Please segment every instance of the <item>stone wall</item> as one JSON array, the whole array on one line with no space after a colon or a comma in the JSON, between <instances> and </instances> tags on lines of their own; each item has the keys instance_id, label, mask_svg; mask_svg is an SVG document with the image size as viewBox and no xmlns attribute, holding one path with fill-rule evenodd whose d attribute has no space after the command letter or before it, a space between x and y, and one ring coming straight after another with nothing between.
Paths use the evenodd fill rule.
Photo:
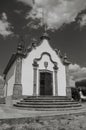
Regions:
<instances>
[{"instance_id":1,"label":"stone wall","mask_svg":"<svg viewBox=\"0 0 86 130\"><path fill-rule=\"evenodd\" d=\"M4 90L4 80L2 79L0 79L0 104L4 104L5 103Z\"/></svg>"}]
</instances>

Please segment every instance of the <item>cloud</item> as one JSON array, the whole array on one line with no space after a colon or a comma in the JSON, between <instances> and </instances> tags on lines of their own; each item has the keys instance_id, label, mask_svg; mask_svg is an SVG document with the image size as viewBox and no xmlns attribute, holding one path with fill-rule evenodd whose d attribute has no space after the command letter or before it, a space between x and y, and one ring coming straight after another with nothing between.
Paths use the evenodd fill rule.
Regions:
<instances>
[{"instance_id":1,"label":"cloud","mask_svg":"<svg viewBox=\"0 0 86 130\"><path fill-rule=\"evenodd\" d=\"M6 12L5 14L3 11L2 16L0 20L0 36L1 34L4 38L5 37L12 34L14 33L11 31L11 24L7 21L7 17Z\"/></svg>"},{"instance_id":2,"label":"cloud","mask_svg":"<svg viewBox=\"0 0 86 130\"><path fill-rule=\"evenodd\" d=\"M86 5L86 0L34 0L35 1L35 5L31 4L31 2L32 0L17 0L20 1L28 5L32 5L33 7L30 13L27 14L28 19L30 16L33 19L42 19L43 12L40 10L43 9L44 11L44 21L48 27L48 28L52 28L57 29L61 27L64 23L67 24L71 23L71 22L75 21L75 19L79 12L81 12L81 10L85 9Z\"/></svg>"},{"instance_id":3,"label":"cloud","mask_svg":"<svg viewBox=\"0 0 86 130\"><path fill-rule=\"evenodd\" d=\"M22 10L14 10L15 13L20 14L22 13Z\"/></svg>"},{"instance_id":4,"label":"cloud","mask_svg":"<svg viewBox=\"0 0 86 130\"><path fill-rule=\"evenodd\" d=\"M69 67L69 71L71 79L75 81L82 80L82 79L86 79L86 67L80 67L80 65L76 64L71 64Z\"/></svg>"},{"instance_id":5,"label":"cloud","mask_svg":"<svg viewBox=\"0 0 86 130\"><path fill-rule=\"evenodd\" d=\"M86 25L86 14L83 14L81 17L81 19L79 21L80 26L82 27Z\"/></svg>"},{"instance_id":6,"label":"cloud","mask_svg":"<svg viewBox=\"0 0 86 130\"><path fill-rule=\"evenodd\" d=\"M32 6L33 4L33 0L18 0L16 1L21 2L27 5L28 5Z\"/></svg>"}]
</instances>

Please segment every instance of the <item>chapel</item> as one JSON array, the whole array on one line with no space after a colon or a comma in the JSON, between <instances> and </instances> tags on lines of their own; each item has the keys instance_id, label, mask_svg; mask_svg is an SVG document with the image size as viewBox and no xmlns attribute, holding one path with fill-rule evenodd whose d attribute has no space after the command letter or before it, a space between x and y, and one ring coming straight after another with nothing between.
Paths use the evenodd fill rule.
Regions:
<instances>
[{"instance_id":1,"label":"chapel","mask_svg":"<svg viewBox=\"0 0 86 130\"><path fill-rule=\"evenodd\" d=\"M38 107L52 107L52 103L53 103L53 107L57 107L58 106L58 102L61 98L61 103L63 100L63 105L65 101L66 102L66 106L70 106L68 103L71 98L71 88L69 84L69 70L68 68L70 63L68 60L66 55L64 56L62 56L60 50L54 49L52 47L50 43L51 42L49 37L47 33L44 33L40 38L40 42L38 43L34 41L32 43L28 48L24 48L22 41L19 42L16 53L12 55L4 71L5 87L4 85L5 95L6 99L8 100L10 99L11 101L16 100L22 99L22 101L18 102L15 106L32 107L37 107L38 104ZM55 101L55 104L54 105L54 101ZM59 100L58 101L56 101L55 100ZM39 105L44 105L42 106Z\"/></svg>"},{"instance_id":2,"label":"chapel","mask_svg":"<svg viewBox=\"0 0 86 130\"><path fill-rule=\"evenodd\" d=\"M6 96L12 96L16 98L18 98L22 96L22 95L39 96L44 96L48 95L55 96L66 96L68 95L67 91L69 92L70 87L68 82L69 80L68 71L68 67L70 63L67 59L67 58L65 55L63 58L59 50L55 49L52 48L49 42L50 42L50 39L47 33L45 33L41 36L40 41L40 43L32 43L30 47L28 47L25 51L22 43L21 41L18 45L17 52L14 54L13 54L8 63L5 69L4 73L6 82L5 83L6 92Z\"/></svg>"}]
</instances>

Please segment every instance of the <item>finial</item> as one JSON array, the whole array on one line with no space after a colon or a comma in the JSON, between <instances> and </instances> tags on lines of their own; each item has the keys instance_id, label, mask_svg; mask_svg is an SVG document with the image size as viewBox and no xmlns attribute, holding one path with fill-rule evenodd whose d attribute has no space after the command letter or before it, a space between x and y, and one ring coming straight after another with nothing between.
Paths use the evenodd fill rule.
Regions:
<instances>
[{"instance_id":1,"label":"finial","mask_svg":"<svg viewBox=\"0 0 86 130\"><path fill-rule=\"evenodd\" d=\"M33 6L35 4L35 0L32 0Z\"/></svg>"},{"instance_id":2,"label":"finial","mask_svg":"<svg viewBox=\"0 0 86 130\"><path fill-rule=\"evenodd\" d=\"M67 55L66 52L63 58L63 64L67 66L71 64L72 63L68 61Z\"/></svg>"},{"instance_id":3,"label":"finial","mask_svg":"<svg viewBox=\"0 0 86 130\"><path fill-rule=\"evenodd\" d=\"M47 27L45 21L45 12L43 7L42 9L42 21L41 19L42 24L44 27L44 32L48 31L47 30Z\"/></svg>"},{"instance_id":4,"label":"finial","mask_svg":"<svg viewBox=\"0 0 86 130\"><path fill-rule=\"evenodd\" d=\"M45 38L49 40L49 37L47 33L47 27L45 15L46 15L45 9L43 7L39 8L41 9L41 15L42 13L41 18L41 25L43 28L44 29L43 34L41 37L42 40ZM36 5L36 4L35 0L32 0L33 6L34 10Z\"/></svg>"},{"instance_id":5,"label":"finial","mask_svg":"<svg viewBox=\"0 0 86 130\"><path fill-rule=\"evenodd\" d=\"M46 15L45 9L42 7L41 10L42 8L42 12L41 23L43 27L44 31L44 33L47 33L48 28L47 28Z\"/></svg>"},{"instance_id":6,"label":"finial","mask_svg":"<svg viewBox=\"0 0 86 130\"><path fill-rule=\"evenodd\" d=\"M56 48L54 50L58 55L58 49Z\"/></svg>"},{"instance_id":7,"label":"finial","mask_svg":"<svg viewBox=\"0 0 86 130\"><path fill-rule=\"evenodd\" d=\"M65 52L64 59L67 60L67 58L68 60L67 55Z\"/></svg>"},{"instance_id":8,"label":"finial","mask_svg":"<svg viewBox=\"0 0 86 130\"><path fill-rule=\"evenodd\" d=\"M34 37L32 40L32 47L35 48L36 48L37 44L37 41Z\"/></svg>"},{"instance_id":9,"label":"finial","mask_svg":"<svg viewBox=\"0 0 86 130\"><path fill-rule=\"evenodd\" d=\"M19 40L17 48L17 53L23 53L23 52L25 48L25 44L22 34L19 38Z\"/></svg>"},{"instance_id":10,"label":"finial","mask_svg":"<svg viewBox=\"0 0 86 130\"><path fill-rule=\"evenodd\" d=\"M61 59L62 57L62 55L60 50L58 48L58 55Z\"/></svg>"},{"instance_id":11,"label":"finial","mask_svg":"<svg viewBox=\"0 0 86 130\"><path fill-rule=\"evenodd\" d=\"M24 35L20 35L19 40L19 42L21 42L23 48L25 48L25 39Z\"/></svg>"},{"instance_id":12,"label":"finial","mask_svg":"<svg viewBox=\"0 0 86 130\"><path fill-rule=\"evenodd\" d=\"M19 43L17 47L17 51L18 55L20 53L22 53L23 48L21 43Z\"/></svg>"},{"instance_id":13,"label":"finial","mask_svg":"<svg viewBox=\"0 0 86 130\"><path fill-rule=\"evenodd\" d=\"M37 41L37 39L35 38L30 39L32 40L32 43L36 43Z\"/></svg>"},{"instance_id":14,"label":"finial","mask_svg":"<svg viewBox=\"0 0 86 130\"><path fill-rule=\"evenodd\" d=\"M42 36L40 38L41 40L45 39L50 40L50 38L47 32L44 32Z\"/></svg>"}]
</instances>

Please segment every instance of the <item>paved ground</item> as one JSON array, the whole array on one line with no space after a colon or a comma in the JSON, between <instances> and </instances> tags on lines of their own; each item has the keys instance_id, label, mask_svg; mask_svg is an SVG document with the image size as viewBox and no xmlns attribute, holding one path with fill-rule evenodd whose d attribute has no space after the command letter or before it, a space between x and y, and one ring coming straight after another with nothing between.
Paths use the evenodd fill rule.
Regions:
<instances>
[{"instance_id":1,"label":"paved ground","mask_svg":"<svg viewBox=\"0 0 86 130\"><path fill-rule=\"evenodd\" d=\"M76 114L80 113L78 114L82 113L80 114L84 113L82 114L86 113L86 103L82 103L82 108L78 109L71 109L73 110L68 109L64 110L52 111L40 111L28 110L18 109L14 107L10 106L11 107L4 105L0 105L0 119L5 119L10 118L8 119L12 118L16 118L31 117L45 116L58 115L72 114Z\"/></svg>"}]
</instances>

